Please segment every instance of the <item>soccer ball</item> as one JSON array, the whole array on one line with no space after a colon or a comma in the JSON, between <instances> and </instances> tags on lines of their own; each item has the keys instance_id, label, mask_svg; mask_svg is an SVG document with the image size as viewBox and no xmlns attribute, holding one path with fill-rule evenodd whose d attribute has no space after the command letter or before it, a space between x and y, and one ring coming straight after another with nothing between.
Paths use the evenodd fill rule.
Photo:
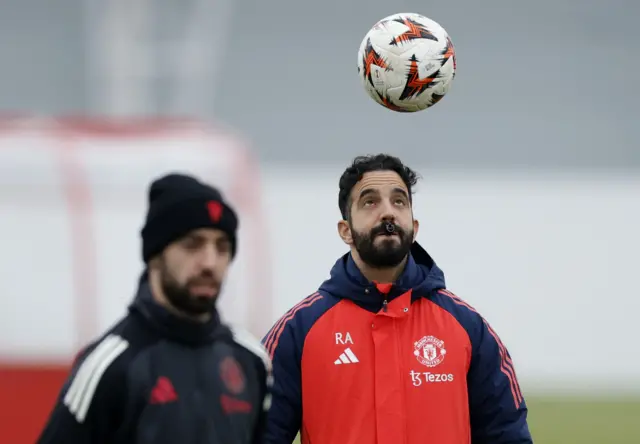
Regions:
<instances>
[{"instance_id":1,"label":"soccer ball","mask_svg":"<svg viewBox=\"0 0 640 444\"><path fill-rule=\"evenodd\" d=\"M365 36L358 51L358 72L367 93L373 100L391 110L401 112L416 112L433 106L445 96L450 88L456 72L456 56L454 47L448 34L442 26L427 17L413 13L400 13L386 17L374 25Z\"/></svg>"}]
</instances>

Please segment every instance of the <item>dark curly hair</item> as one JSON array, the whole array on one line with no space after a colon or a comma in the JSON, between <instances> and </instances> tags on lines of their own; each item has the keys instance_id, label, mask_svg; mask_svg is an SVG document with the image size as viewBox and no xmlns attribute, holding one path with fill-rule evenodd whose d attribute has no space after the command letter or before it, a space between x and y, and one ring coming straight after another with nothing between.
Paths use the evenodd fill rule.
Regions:
<instances>
[{"instance_id":1,"label":"dark curly hair","mask_svg":"<svg viewBox=\"0 0 640 444\"><path fill-rule=\"evenodd\" d=\"M400 176L406 186L409 193L410 200L412 196L412 189L416 184L418 180L418 174L407 166L405 166L399 158L385 154L378 154L376 155L359 156L354 159L351 165L347 167L341 176L339 182L339 193L338 202L341 213L344 220L348 220L350 213L351 199L350 197L352 189L365 173L376 171L394 171Z\"/></svg>"}]
</instances>

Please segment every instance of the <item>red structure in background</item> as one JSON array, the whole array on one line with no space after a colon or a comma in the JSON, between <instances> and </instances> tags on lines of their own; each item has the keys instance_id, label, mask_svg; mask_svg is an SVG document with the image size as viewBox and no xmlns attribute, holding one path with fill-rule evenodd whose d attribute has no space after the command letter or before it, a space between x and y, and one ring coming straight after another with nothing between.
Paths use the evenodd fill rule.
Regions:
<instances>
[{"instance_id":1,"label":"red structure in background","mask_svg":"<svg viewBox=\"0 0 640 444\"><path fill-rule=\"evenodd\" d=\"M47 419L69 370L69 366L36 364L25 365L0 363L0 443L7 444L34 444L38 437Z\"/></svg>"}]
</instances>

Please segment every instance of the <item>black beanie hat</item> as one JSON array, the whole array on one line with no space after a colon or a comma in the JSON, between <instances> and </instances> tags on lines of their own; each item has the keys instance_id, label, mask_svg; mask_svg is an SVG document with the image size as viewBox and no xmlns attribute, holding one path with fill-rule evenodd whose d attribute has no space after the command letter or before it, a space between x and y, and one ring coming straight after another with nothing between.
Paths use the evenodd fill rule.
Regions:
<instances>
[{"instance_id":1,"label":"black beanie hat","mask_svg":"<svg viewBox=\"0 0 640 444\"><path fill-rule=\"evenodd\" d=\"M151 258L163 251L166 246L195 229L202 228L216 228L226 233L231 241L232 257L236 254L236 234L238 223L236 213L224 200L220 192L215 188L199 181L193 177L181 174L170 174L159 178L152 182L149 189L149 203L145 224L141 231L142 241L142 254L145 264Z\"/></svg>"}]
</instances>

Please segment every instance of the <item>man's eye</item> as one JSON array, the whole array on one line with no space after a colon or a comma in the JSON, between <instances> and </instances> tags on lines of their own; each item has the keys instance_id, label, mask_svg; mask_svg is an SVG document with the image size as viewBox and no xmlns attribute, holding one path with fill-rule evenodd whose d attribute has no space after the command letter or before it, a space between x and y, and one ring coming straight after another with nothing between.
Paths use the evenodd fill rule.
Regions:
<instances>
[{"instance_id":1,"label":"man's eye","mask_svg":"<svg viewBox=\"0 0 640 444\"><path fill-rule=\"evenodd\" d=\"M196 249L199 247L200 243L197 239L191 238L187 238L183 240L182 244L185 248L190 249Z\"/></svg>"}]
</instances>

